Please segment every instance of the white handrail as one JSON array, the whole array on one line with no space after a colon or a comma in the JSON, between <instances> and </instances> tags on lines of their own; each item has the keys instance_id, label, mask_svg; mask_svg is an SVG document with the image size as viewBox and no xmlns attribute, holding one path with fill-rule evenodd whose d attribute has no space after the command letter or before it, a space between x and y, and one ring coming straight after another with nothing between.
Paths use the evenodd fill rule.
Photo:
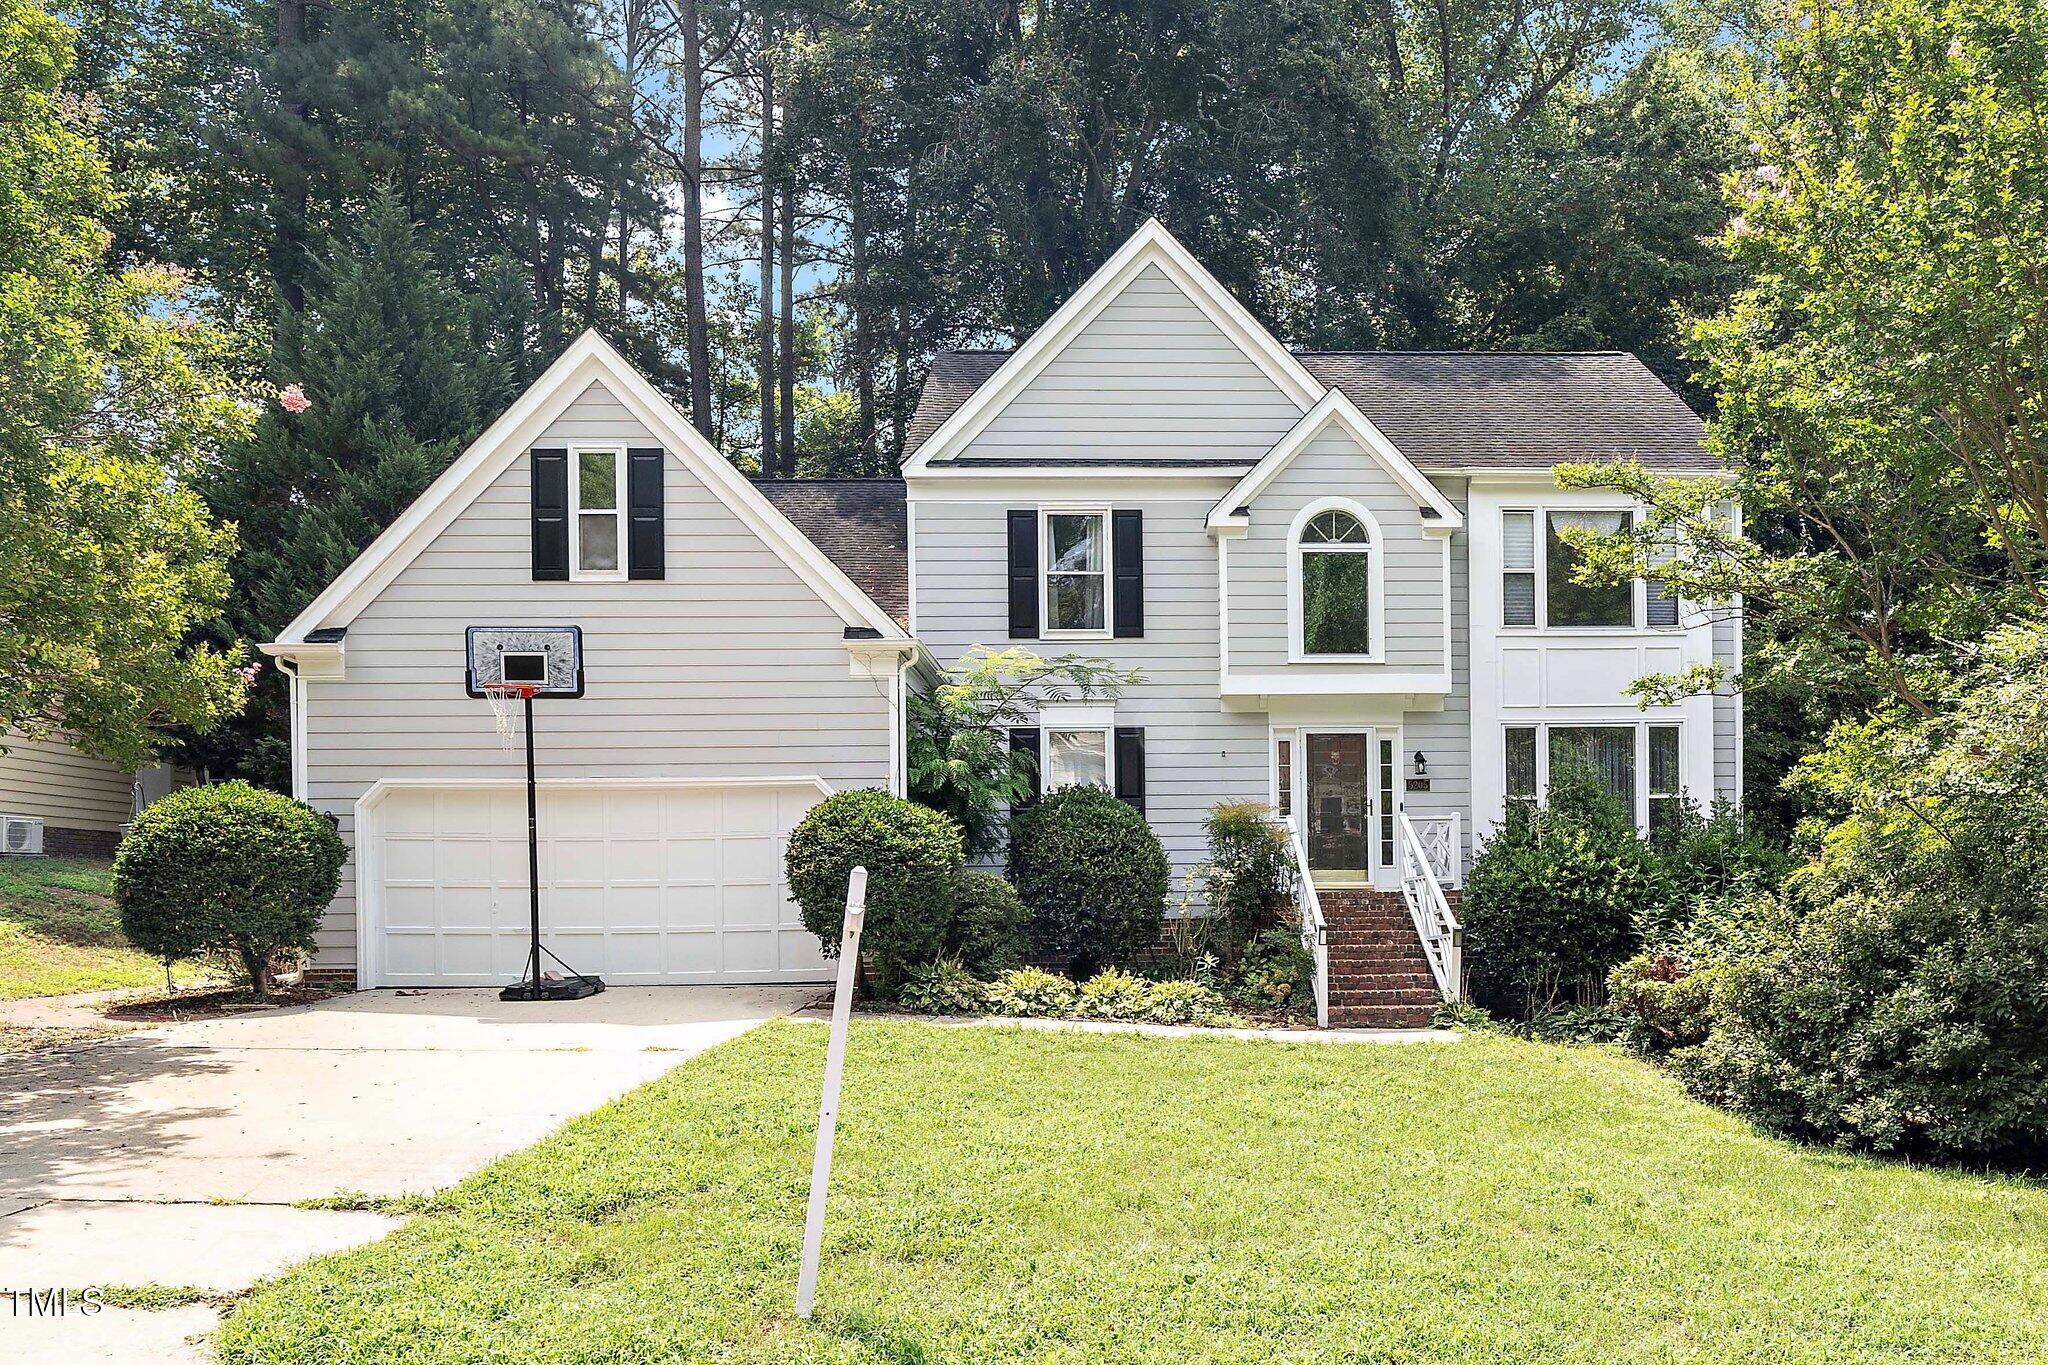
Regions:
<instances>
[{"instance_id":1,"label":"white handrail","mask_svg":"<svg viewBox=\"0 0 2048 1365\"><path fill-rule=\"evenodd\" d=\"M1317 1028L1329 1028L1329 958L1327 929L1301 837L1293 819L1290 815L1283 820L1294 864L1295 896L1300 919L1303 946L1311 953L1314 963L1313 988Z\"/></svg>"},{"instance_id":2,"label":"white handrail","mask_svg":"<svg viewBox=\"0 0 2048 1365\"><path fill-rule=\"evenodd\" d=\"M1397 814L1400 834L1400 876L1402 893L1440 993L1446 1000L1455 1001L1462 997L1462 925L1449 904L1428 847L1407 814L1403 811ZM1458 828L1454 815L1449 827L1454 838Z\"/></svg>"}]
</instances>

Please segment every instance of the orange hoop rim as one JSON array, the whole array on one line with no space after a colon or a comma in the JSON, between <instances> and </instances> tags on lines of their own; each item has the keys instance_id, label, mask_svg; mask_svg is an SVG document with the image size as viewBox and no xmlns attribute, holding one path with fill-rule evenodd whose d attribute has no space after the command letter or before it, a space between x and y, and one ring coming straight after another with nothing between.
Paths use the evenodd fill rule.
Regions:
<instances>
[{"instance_id":1,"label":"orange hoop rim","mask_svg":"<svg viewBox=\"0 0 2048 1365\"><path fill-rule=\"evenodd\" d=\"M498 682L482 684L478 690L486 695L495 694L524 699L529 699L536 696L540 690L538 684L528 683L514 683Z\"/></svg>"}]
</instances>

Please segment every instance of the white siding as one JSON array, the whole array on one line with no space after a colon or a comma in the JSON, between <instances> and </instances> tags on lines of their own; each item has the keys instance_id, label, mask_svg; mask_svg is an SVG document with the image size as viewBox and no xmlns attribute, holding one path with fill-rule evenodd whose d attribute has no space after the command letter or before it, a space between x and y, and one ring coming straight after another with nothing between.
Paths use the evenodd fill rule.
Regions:
<instances>
[{"instance_id":1,"label":"white siding","mask_svg":"<svg viewBox=\"0 0 2048 1365\"><path fill-rule=\"evenodd\" d=\"M0 813L41 818L48 826L91 831L115 831L130 819L132 811L132 776L116 765L84 753L57 739L28 739L12 733L4 738L6 752L0 754Z\"/></svg>"},{"instance_id":2,"label":"white siding","mask_svg":"<svg viewBox=\"0 0 2048 1365\"><path fill-rule=\"evenodd\" d=\"M1117 705L1116 724L1146 727L1147 815L1180 876L1207 859L1203 818L1220 801L1269 800L1266 716L1224 713L1219 706L1217 555L1204 524L1212 499L1114 498L1114 506L1144 511L1146 635L1144 639L1020 641L1043 654L1072 653L1104 657L1142 672L1143 682L1126 692ZM1037 506L1039 498L1015 496L991 501L924 500L916 503L914 561L919 637L942 663L951 664L972 645L1008 646L1005 571L1007 509ZM1043 489L1044 501L1058 501L1071 487L1049 479Z\"/></svg>"},{"instance_id":3,"label":"white siding","mask_svg":"<svg viewBox=\"0 0 2048 1365\"><path fill-rule=\"evenodd\" d=\"M1444 547L1440 538L1426 535L1416 501L1346 432L1331 428L1315 438L1261 491L1250 507L1250 533L1229 548L1231 672L1260 672L1289 668L1289 531L1299 511L1325 497L1345 497L1365 507L1378 523L1381 538L1372 551L1381 558L1384 587L1383 665L1369 666L1403 671L1442 670L1444 645ZM1295 668L1324 671L1336 665L1298 664Z\"/></svg>"},{"instance_id":4,"label":"white siding","mask_svg":"<svg viewBox=\"0 0 2048 1365\"><path fill-rule=\"evenodd\" d=\"M1742 798L1742 748L1743 700L1740 691L1725 689L1715 694L1713 706L1714 748L1714 795L1716 799L1739 803ZM1742 667L1740 622L1738 616L1728 615L1716 619L1713 629L1713 653L1715 661L1738 673Z\"/></svg>"},{"instance_id":5,"label":"white siding","mask_svg":"<svg viewBox=\"0 0 2048 1365\"><path fill-rule=\"evenodd\" d=\"M339 817L352 842L354 801L379 778L503 778L523 775L522 759L501 749L488 706L464 693L464 629L471 624L577 624L583 628L588 694L582 699L537 702L537 766L544 777L821 777L837 788L886 785L890 774L889 682L849 676L841 619L673 457L665 469L667 579L659 581L535 583L530 578L529 461L522 456L485 490L348 626L345 681L306 683L305 738L308 800ZM596 383L536 442L610 441L646 445L656 440ZM319 934L319 967L355 965L354 863Z\"/></svg>"},{"instance_id":6,"label":"white siding","mask_svg":"<svg viewBox=\"0 0 2048 1365\"><path fill-rule=\"evenodd\" d=\"M1148 266L1050 362L1025 390L1015 396L964 453L970 459L1109 458L1120 460L1240 460L1247 466L1259 460L1299 418L1301 411L1157 266Z\"/></svg>"}]
</instances>

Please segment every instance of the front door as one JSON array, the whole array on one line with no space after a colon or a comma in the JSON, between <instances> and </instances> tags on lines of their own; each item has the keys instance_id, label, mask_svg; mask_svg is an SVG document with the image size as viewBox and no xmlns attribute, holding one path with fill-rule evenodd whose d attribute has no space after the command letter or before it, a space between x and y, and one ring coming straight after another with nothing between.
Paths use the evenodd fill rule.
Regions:
<instances>
[{"instance_id":1,"label":"front door","mask_svg":"<svg viewBox=\"0 0 2048 1365\"><path fill-rule=\"evenodd\" d=\"M1306 844L1310 868L1317 884L1366 884L1372 881L1373 790L1371 732L1311 733L1306 736Z\"/></svg>"}]
</instances>

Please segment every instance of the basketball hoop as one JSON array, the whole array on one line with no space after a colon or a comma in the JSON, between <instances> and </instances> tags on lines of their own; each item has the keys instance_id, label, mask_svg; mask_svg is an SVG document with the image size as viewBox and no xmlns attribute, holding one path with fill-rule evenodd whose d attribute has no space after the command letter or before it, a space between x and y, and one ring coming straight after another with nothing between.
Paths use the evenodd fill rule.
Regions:
<instances>
[{"instance_id":1,"label":"basketball hoop","mask_svg":"<svg viewBox=\"0 0 2048 1365\"><path fill-rule=\"evenodd\" d=\"M479 689L491 708L497 733L505 750L510 753L516 746L518 735L518 719L519 703L533 698L538 692L537 685L521 682L495 682L483 684Z\"/></svg>"}]
</instances>

